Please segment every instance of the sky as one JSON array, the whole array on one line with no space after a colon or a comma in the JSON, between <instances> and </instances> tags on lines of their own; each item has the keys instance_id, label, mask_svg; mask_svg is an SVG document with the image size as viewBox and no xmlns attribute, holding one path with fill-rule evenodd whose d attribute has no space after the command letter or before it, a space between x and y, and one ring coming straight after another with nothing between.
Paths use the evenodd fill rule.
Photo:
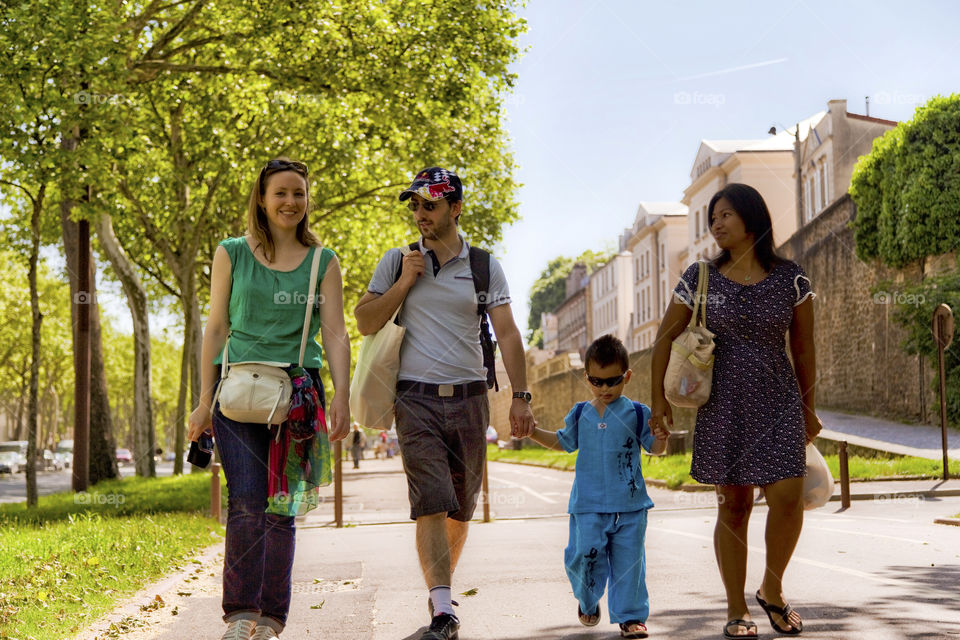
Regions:
<instances>
[{"instance_id":1,"label":"sky","mask_svg":"<svg viewBox=\"0 0 960 640\"><path fill-rule=\"evenodd\" d=\"M525 52L512 68L517 77L514 91L505 99L506 125L516 163L520 220L504 230L503 241L494 249L508 277L517 324L526 335L530 287L551 259L560 255L575 256L588 249L613 249L624 228L632 225L640 201L680 201L701 139L763 139L772 125L781 130L826 109L830 99L846 99L849 112L865 114L865 97L870 96L870 116L905 121L928 97L960 91L960 37L960 2L919 0L912 2L871 1L691 2L654 2L646 0L530 0L521 13L529 25L519 44ZM100 280L102 308L122 331L133 330L119 285ZM165 314L152 320L158 327L176 324L176 316ZM469 195L468 167L463 172Z\"/></svg>"},{"instance_id":2,"label":"sky","mask_svg":"<svg viewBox=\"0 0 960 640\"><path fill-rule=\"evenodd\" d=\"M506 100L507 128L518 168L520 221L505 229L503 242L495 250L508 278L517 323L526 335L530 287L550 260L558 255L575 256L588 249L613 249L624 228L632 225L640 201L680 201L701 139L763 139L772 125L781 130L826 109L830 99L847 99L847 111L865 115L865 97L870 96L870 116L894 120L909 120L918 106L934 95L960 92L960 37L960 3L863 1L705 2L652 2L645 0L531 0L522 13L529 26L520 43L526 52L512 68L517 75L515 90Z\"/></svg>"}]
</instances>

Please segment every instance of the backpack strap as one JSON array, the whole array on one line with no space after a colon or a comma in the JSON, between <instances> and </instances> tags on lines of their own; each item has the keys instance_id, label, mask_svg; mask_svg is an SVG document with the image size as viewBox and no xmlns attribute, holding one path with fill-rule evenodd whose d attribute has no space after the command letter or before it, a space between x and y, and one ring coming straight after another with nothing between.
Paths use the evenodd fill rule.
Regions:
<instances>
[{"instance_id":1,"label":"backpack strap","mask_svg":"<svg viewBox=\"0 0 960 640\"><path fill-rule=\"evenodd\" d=\"M574 410L574 424L577 425L582 414L584 408L588 401L583 401L576 404Z\"/></svg>"},{"instance_id":2,"label":"backpack strap","mask_svg":"<svg viewBox=\"0 0 960 640\"><path fill-rule=\"evenodd\" d=\"M395 274L394 283L398 281L401 276L402 272L403 260L403 256L407 253L403 253ZM419 242L413 242L407 246L407 252L419 251Z\"/></svg>"},{"instance_id":3,"label":"backpack strap","mask_svg":"<svg viewBox=\"0 0 960 640\"><path fill-rule=\"evenodd\" d=\"M483 354L483 362L487 372L487 386L498 391L499 387L496 375L495 356L496 344L493 340L486 311L490 293L490 253L475 246L469 246L469 261L477 303L477 313L480 318L479 336Z\"/></svg>"},{"instance_id":4,"label":"backpack strap","mask_svg":"<svg viewBox=\"0 0 960 640\"><path fill-rule=\"evenodd\" d=\"M475 291L477 295L477 314L481 316L485 316L489 294L490 272L489 268L490 254L486 251L477 247L470 246L469 251L469 260Z\"/></svg>"}]
</instances>

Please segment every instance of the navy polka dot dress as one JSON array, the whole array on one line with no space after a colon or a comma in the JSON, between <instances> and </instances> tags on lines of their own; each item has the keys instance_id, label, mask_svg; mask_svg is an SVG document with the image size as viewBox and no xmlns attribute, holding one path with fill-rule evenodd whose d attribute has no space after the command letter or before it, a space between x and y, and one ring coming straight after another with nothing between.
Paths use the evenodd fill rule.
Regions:
<instances>
[{"instance_id":1,"label":"navy polka dot dress","mask_svg":"<svg viewBox=\"0 0 960 640\"><path fill-rule=\"evenodd\" d=\"M815 294L811 290L809 280L799 265L789 261L775 265L767 277L753 284L745 285L730 280L709 265L707 305L707 328L715 334L715 361L710 399L698 411L694 438L691 476L700 483L727 485L763 485L787 478L805 476L805 428L797 380L787 355L785 335L792 321L794 307ZM699 265L693 263L684 273L674 292L675 296L690 308L697 288Z\"/></svg>"}]
</instances>

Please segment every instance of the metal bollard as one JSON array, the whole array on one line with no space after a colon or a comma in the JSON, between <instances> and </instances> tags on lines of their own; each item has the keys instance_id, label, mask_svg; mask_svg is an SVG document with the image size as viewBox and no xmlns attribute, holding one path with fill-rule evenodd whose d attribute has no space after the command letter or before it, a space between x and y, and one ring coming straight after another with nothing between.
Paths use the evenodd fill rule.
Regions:
<instances>
[{"instance_id":1,"label":"metal bollard","mask_svg":"<svg viewBox=\"0 0 960 640\"><path fill-rule=\"evenodd\" d=\"M841 504L843 509L850 508L850 494L849 477L848 462L847 445L847 441L839 441L839 465L841 489Z\"/></svg>"},{"instance_id":2,"label":"metal bollard","mask_svg":"<svg viewBox=\"0 0 960 640\"><path fill-rule=\"evenodd\" d=\"M335 524L336 528L343 528L343 497L342 474L342 441L339 440L334 443L334 457L335 461L334 468L334 480L335 502L334 506L335 510Z\"/></svg>"},{"instance_id":3,"label":"metal bollard","mask_svg":"<svg viewBox=\"0 0 960 640\"><path fill-rule=\"evenodd\" d=\"M210 511L211 518L215 519L218 522L222 523L221 494L221 488L219 476L221 465L215 462L211 466L211 481L210 494L211 498Z\"/></svg>"}]
</instances>

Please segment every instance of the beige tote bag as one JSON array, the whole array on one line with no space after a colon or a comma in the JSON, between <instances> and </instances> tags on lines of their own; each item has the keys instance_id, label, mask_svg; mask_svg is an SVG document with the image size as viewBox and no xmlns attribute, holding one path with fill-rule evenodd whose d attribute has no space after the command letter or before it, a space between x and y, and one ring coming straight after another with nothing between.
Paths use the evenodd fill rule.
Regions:
<instances>
[{"instance_id":1,"label":"beige tote bag","mask_svg":"<svg viewBox=\"0 0 960 640\"><path fill-rule=\"evenodd\" d=\"M708 288L708 270L706 262L700 261L698 265L698 283L693 312L688 326L672 343L670 356L664 380L664 388L666 399L676 407L697 408L706 403L710 396L714 361L714 334L706 328L706 299Z\"/></svg>"},{"instance_id":2,"label":"beige tote bag","mask_svg":"<svg viewBox=\"0 0 960 640\"><path fill-rule=\"evenodd\" d=\"M390 428L394 420L394 407L400 362L400 351L406 329L395 322L403 306L402 302L389 320L378 332L364 337L358 354L350 391L350 408L352 419L365 427L386 430ZM401 254L406 255L409 251L409 247L401 247Z\"/></svg>"},{"instance_id":3,"label":"beige tote bag","mask_svg":"<svg viewBox=\"0 0 960 640\"><path fill-rule=\"evenodd\" d=\"M825 460L813 443L807 443L806 448L806 473L803 486L803 503L805 511L825 506L834 493L835 482L831 472Z\"/></svg>"}]
</instances>

